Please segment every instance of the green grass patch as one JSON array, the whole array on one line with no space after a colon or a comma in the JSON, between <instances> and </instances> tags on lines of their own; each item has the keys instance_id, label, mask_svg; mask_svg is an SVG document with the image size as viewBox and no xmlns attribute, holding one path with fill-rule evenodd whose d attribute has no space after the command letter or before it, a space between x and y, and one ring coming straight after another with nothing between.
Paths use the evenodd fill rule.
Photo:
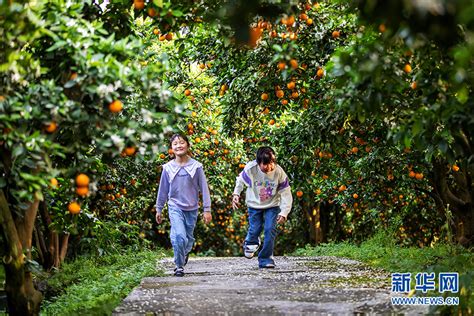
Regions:
<instances>
[{"instance_id":1,"label":"green grass patch","mask_svg":"<svg viewBox=\"0 0 474 316\"><path fill-rule=\"evenodd\" d=\"M110 315L113 310L129 293L134 287L138 285L143 277L161 275L161 271L157 270L157 260L165 254L158 251L145 250L140 252L132 251L127 251L121 254L110 255L94 258L81 257L74 261L63 265L60 271L47 280L47 297L43 303L41 311L42 315Z\"/></svg>"},{"instance_id":2,"label":"green grass patch","mask_svg":"<svg viewBox=\"0 0 474 316\"><path fill-rule=\"evenodd\" d=\"M412 247L408 248L395 245L389 232L381 232L365 242L357 245L348 242L324 244L316 247L309 246L297 250L291 255L300 256L332 256L343 257L357 260L365 263L373 267L382 268L391 273L412 273L412 289L414 288L415 280L414 278L417 272L435 272L437 282L439 272L459 272L459 293L450 295L456 295L460 297L460 305L457 307L437 307L437 312L446 313L454 312L454 314L463 313L474 310L474 254L472 249L466 249L459 246L443 244L437 244L432 247L418 248ZM442 296L439 292L435 291L429 295L438 296ZM419 296L426 296L429 294L421 294L421 291Z\"/></svg>"},{"instance_id":3,"label":"green grass patch","mask_svg":"<svg viewBox=\"0 0 474 316\"><path fill-rule=\"evenodd\" d=\"M0 267L0 288L4 287L2 285L5 280L5 273L3 264L1 264Z\"/></svg>"}]
</instances>

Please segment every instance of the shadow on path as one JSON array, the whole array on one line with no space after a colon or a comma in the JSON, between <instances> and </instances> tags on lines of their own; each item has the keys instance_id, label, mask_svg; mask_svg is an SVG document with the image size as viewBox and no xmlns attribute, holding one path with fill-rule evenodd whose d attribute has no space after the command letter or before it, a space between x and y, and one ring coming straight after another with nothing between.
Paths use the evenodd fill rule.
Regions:
<instances>
[{"instance_id":1,"label":"shadow on path","mask_svg":"<svg viewBox=\"0 0 474 316\"><path fill-rule=\"evenodd\" d=\"M185 270L186 274L183 278L172 276L173 264L170 258L160 261L157 267L166 269L166 276L145 278L114 311L113 315L271 315L313 315L394 314L424 314L429 311L424 307L408 306L392 306L390 299L390 273L368 267L357 261L333 257L274 257L277 267L273 269L258 269L257 259L233 258L197 258L191 257Z\"/></svg>"}]
</instances>

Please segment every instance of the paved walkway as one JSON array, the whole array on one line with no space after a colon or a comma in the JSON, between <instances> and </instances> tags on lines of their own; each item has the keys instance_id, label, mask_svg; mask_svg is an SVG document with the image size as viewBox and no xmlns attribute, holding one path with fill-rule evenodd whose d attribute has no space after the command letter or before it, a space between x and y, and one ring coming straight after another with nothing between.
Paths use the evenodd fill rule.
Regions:
<instances>
[{"instance_id":1,"label":"paved walkway","mask_svg":"<svg viewBox=\"0 0 474 316\"><path fill-rule=\"evenodd\" d=\"M233 258L197 258L191 257L185 271L186 275L181 278L172 276L173 264L169 258L159 262L159 268L166 268L166 276L145 278L115 310L113 315L352 315L356 313L373 314L424 314L429 310L418 307L393 307L390 301L390 274L385 272L368 267L357 261L332 257L275 257L277 267L273 269L258 269L257 259Z\"/></svg>"}]
</instances>

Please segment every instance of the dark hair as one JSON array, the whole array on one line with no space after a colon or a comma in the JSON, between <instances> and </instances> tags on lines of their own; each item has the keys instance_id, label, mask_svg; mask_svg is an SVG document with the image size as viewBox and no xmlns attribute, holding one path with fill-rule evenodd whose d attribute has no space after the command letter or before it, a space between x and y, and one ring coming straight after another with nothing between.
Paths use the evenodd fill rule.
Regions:
<instances>
[{"instance_id":1,"label":"dark hair","mask_svg":"<svg viewBox=\"0 0 474 316\"><path fill-rule=\"evenodd\" d=\"M181 138L186 141L186 142L188 146L189 147L190 147L190 143L186 135L178 133L173 134L170 138L169 143L170 141L170 146L171 146L174 140L178 138Z\"/></svg>"},{"instance_id":2,"label":"dark hair","mask_svg":"<svg viewBox=\"0 0 474 316\"><path fill-rule=\"evenodd\" d=\"M271 147L265 146L258 148L256 156L256 160L258 164L264 163L263 164L275 163L276 161L276 156L274 151Z\"/></svg>"}]
</instances>

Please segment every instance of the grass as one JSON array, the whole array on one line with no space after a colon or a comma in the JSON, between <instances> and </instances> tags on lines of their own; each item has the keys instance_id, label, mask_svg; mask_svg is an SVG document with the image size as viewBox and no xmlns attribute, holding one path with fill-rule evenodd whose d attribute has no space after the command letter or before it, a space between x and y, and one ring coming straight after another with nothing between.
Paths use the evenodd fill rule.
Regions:
<instances>
[{"instance_id":1,"label":"grass","mask_svg":"<svg viewBox=\"0 0 474 316\"><path fill-rule=\"evenodd\" d=\"M408 248L395 245L389 233L385 232L380 233L359 245L355 245L347 242L336 244L325 244L315 247L308 246L304 248L296 250L292 255L301 256L333 256L349 258L361 261L373 267L382 268L387 271L393 273L412 273L412 290L415 283L414 276L419 272L435 272L436 280L439 272L459 272L459 286L460 292L456 294L448 293L451 295L459 295L460 299L460 305L456 307L438 307L436 311L440 313L471 314L474 309L474 254L472 250L466 249L459 246L442 244L438 244L433 247L418 248L414 247ZM435 296L439 296L440 292L434 292ZM420 294L420 296L427 296L427 294Z\"/></svg>"},{"instance_id":2,"label":"grass","mask_svg":"<svg viewBox=\"0 0 474 316\"><path fill-rule=\"evenodd\" d=\"M5 280L5 273L3 264L0 264L0 288L1 288L3 283Z\"/></svg>"},{"instance_id":3,"label":"grass","mask_svg":"<svg viewBox=\"0 0 474 316\"><path fill-rule=\"evenodd\" d=\"M115 307L124 299L134 287L138 285L143 277L159 275L161 274L156 265L157 260L165 254L154 251L145 250L140 252L128 251L119 255L111 255L95 258L86 258L82 257L70 263L64 264L60 271L47 280L47 296L42 305L41 315L110 315Z\"/></svg>"}]
</instances>

